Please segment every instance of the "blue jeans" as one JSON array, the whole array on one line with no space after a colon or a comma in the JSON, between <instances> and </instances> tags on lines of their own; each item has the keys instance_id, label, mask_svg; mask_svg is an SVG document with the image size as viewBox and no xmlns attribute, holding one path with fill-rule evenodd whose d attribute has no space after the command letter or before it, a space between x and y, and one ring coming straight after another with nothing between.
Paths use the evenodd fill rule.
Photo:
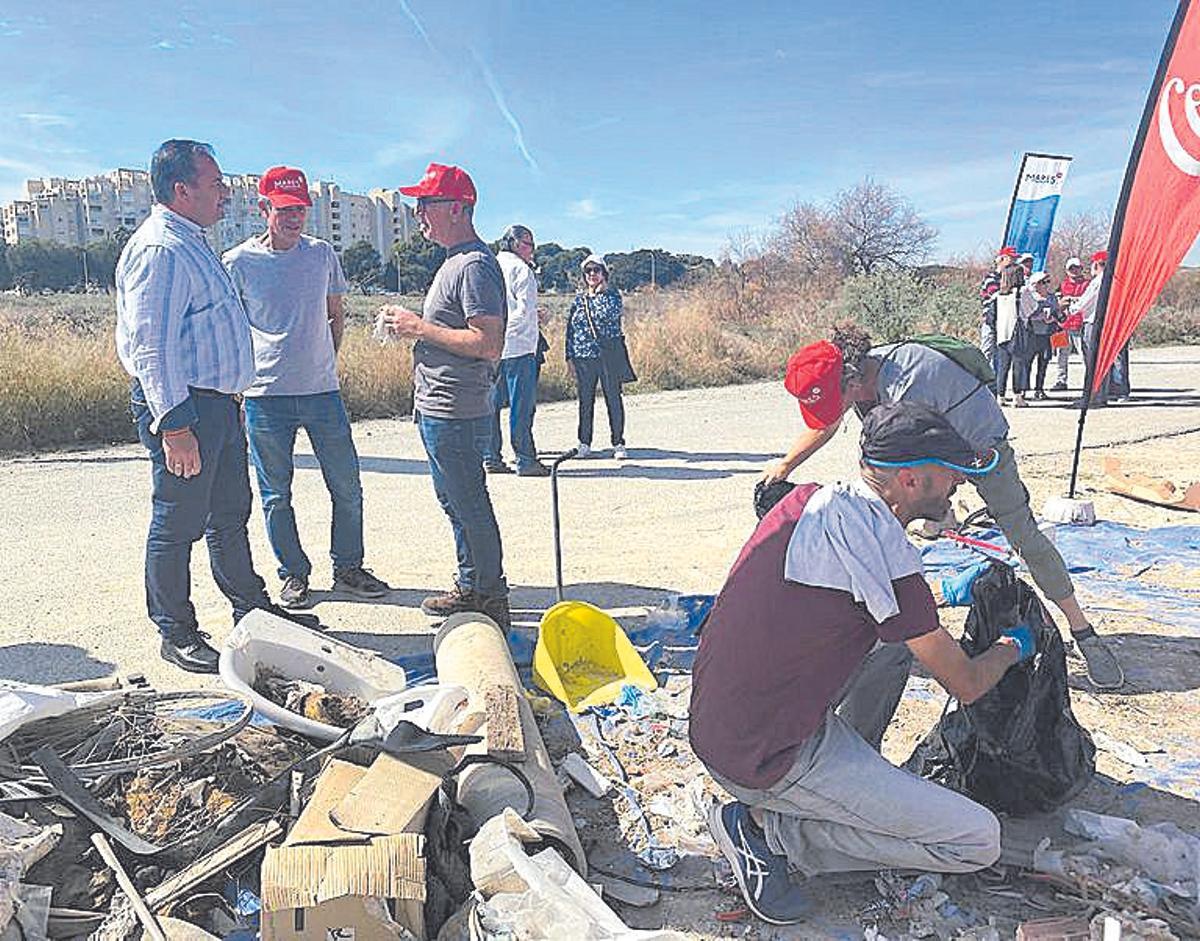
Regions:
<instances>
[{"instance_id":1,"label":"blue jeans","mask_svg":"<svg viewBox=\"0 0 1200 941\"><path fill-rule=\"evenodd\" d=\"M532 430L536 404L538 373L539 372L535 353L500 360L498 377L489 396L489 403L492 407L491 432L484 455L484 462L495 464L502 460L503 439L499 414L506 401L510 411L510 437L519 470L537 464L537 452Z\"/></svg>"},{"instance_id":2,"label":"blue jeans","mask_svg":"<svg viewBox=\"0 0 1200 941\"><path fill-rule=\"evenodd\" d=\"M475 592L487 598L507 597L508 587L503 573L501 537L487 488L483 464L483 445L490 433L492 417L487 415L474 419L441 419L417 413L416 421L428 458L435 493L451 524L455 542L458 565L458 584L462 590Z\"/></svg>"},{"instance_id":3,"label":"blue jeans","mask_svg":"<svg viewBox=\"0 0 1200 941\"><path fill-rule=\"evenodd\" d=\"M596 385L600 384L606 404L610 428L610 437L613 446L624 445L625 414L623 405L621 384L611 379L600 358L575 358L570 361L574 367L579 399L578 442L592 445Z\"/></svg>"},{"instance_id":4,"label":"blue jeans","mask_svg":"<svg viewBox=\"0 0 1200 941\"><path fill-rule=\"evenodd\" d=\"M177 637L197 630L196 612L190 600L190 557L192 544L205 537L214 581L233 606L235 623L251 610L270 605L263 581L253 569L247 531L251 502L245 435L237 402L230 396L191 390L198 417L192 428L200 446L201 472L187 480L166 470L161 435L150 433L151 414L135 382L131 405L140 440L149 452L152 471L152 513L146 547L145 580L148 613L162 635Z\"/></svg>"},{"instance_id":5,"label":"blue jeans","mask_svg":"<svg viewBox=\"0 0 1200 941\"><path fill-rule=\"evenodd\" d=\"M245 406L251 456L256 470L268 537L279 564L279 578L295 575L307 580L313 568L299 540L292 500L294 465L293 451L297 432L301 427L306 431L332 500L331 555L334 571L360 567L363 562L363 499L358 458L352 438L350 423L339 391L318 394L246 397Z\"/></svg>"}]
</instances>

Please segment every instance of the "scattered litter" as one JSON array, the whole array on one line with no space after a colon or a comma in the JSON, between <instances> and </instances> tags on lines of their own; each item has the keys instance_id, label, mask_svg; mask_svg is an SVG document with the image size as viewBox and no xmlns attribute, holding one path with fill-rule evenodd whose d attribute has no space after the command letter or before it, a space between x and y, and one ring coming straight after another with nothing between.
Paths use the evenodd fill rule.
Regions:
<instances>
[{"instance_id":1,"label":"scattered litter","mask_svg":"<svg viewBox=\"0 0 1200 941\"><path fill-rule=\"evenodd\" d=\"M593 798L600 798L606 795L612 788L612 783L578 754L572 752L563 760L562 768L572 779L583 787Z\"/></svg>"},{"instance_id":2,"label":"scattered litter","mask_svg":"<svg viewBox=\"0 0 1200 941\"><path fill-rule=\"evenodd\" d=\"M1015 941L1091 941L1090 923L1088 919L1074 916L1055 916L1055 917L1036 919L1021 923L1018 927Z\"/></svg>"},{"instance_id":3,"label":"scattered litter","mask_svg":"<svg viewBox=\"0 0 1200 941\"><path fill-rule=\"evenodd\" d=\"M259 667L252 685L254 691L287 710L308 719L345 729L353 726L368 714L369 707L366 701L356 696L344 696L330 693L321 685L302 680L290 679L269 667Z\"/></svg>"},{"instance_id":4,"label":"scattered litter","mask_svg":"<svg viewBox=\"0 0 1200 941\"><path fill-rule=\"evenodd\" d=\"M1116 739L1101 730L1093 730L1091 734L1092 739L1097 748L1108 753L1130 767L1146 767L1150 765L1150 760L1139 750L1130 744Z\"/></svg>"}]
</instances>

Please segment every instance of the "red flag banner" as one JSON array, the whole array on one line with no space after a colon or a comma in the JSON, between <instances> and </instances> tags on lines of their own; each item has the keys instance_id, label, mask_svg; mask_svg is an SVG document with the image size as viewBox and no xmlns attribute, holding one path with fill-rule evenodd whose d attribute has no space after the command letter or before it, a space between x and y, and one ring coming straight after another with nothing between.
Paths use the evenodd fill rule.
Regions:
<instances>
[{"instance_id":1,"label":"red flag banner","mask_svg":"<svg viewBox=\"0 0 1200 941\"><path fill-rule=\"evenodd\" d=\"M1093 392L1098 391L1114 360L1195 240L1200 227L1200 5L1190 0L1181 0L1155 79L1127 170L1110 240L1108 265L1098 304L1097 317L1104 317L1093 379Z\"/></svg>"}]
</instances>

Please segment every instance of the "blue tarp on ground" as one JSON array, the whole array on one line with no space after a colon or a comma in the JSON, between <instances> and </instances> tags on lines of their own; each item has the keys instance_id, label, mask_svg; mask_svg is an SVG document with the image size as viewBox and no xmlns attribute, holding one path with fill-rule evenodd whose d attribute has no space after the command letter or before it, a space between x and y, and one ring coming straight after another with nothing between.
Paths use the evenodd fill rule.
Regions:
<instances>
[{"instance_id":1,"label":"blue tarp on ground","mask_svg":"<svg viewBox=\"0 0 1200 941\"><path fill-rule=\"evenodd\" d=\"M1183 636L1200 636L1200 575L1196 576L1195 587L1169 586L1144 575L1154 568L1175 572L1177 584L1187 571L1200 573L1200 526L1165 526L1145 530L1114 522L1100 522L1092 526L1054 526L1054 540L1069 569L1077 589L1089 610L1119 612L1142 617L1164 624ZM934 578L960 571L975 563L985 554L942 538L923 548L922 555L927 577ZM1007 546L1004 536L995 530L983 533L971 532L972 537Z\"/></svg>"}]
</instances>

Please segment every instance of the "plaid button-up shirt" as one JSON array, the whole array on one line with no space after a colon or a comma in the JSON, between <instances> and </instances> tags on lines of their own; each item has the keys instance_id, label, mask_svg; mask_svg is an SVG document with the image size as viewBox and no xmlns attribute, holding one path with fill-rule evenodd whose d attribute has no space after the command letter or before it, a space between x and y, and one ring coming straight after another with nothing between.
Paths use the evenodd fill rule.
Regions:
<instances>
[{"instance_id":1,"label":"plaid button-up shirt","mask_svg":"<svg viewBox=\"0 0 1200 941\"><path fill-rule=\"evenodd\" d=\"M202 227L158 204L123 249L116 271L117 316L116 341L118 357L128 373L139 381L153 419L151 430L157 432L164 416L189 400L189 387L239 394L254 381L255 368L249 320L230 276L206 241ZM187 413L168 422L168 428L190 424Z\"/></svg>"}]
</instances>

